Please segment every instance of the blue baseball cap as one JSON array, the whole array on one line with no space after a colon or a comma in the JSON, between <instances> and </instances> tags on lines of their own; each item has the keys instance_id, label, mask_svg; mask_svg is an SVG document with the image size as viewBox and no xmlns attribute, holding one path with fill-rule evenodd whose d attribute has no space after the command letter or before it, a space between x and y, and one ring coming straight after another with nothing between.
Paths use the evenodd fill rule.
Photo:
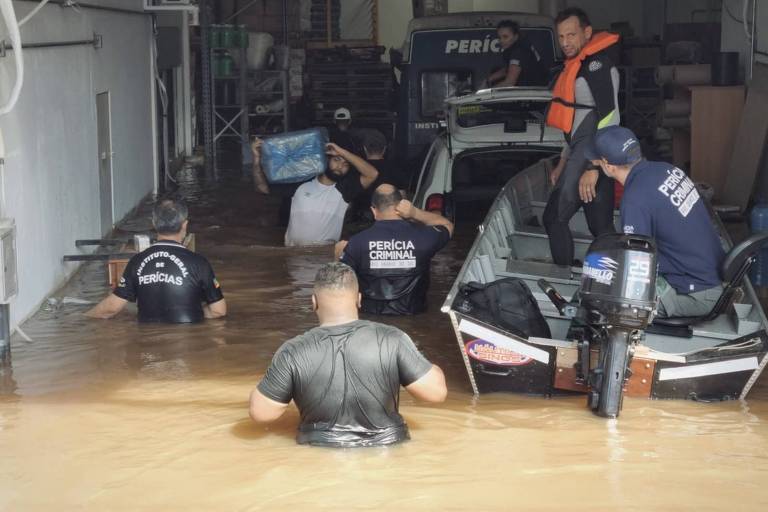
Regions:
<instances>
[{"instance_id":1,"label":"blue baseball cap","mask_svg":"<svg viewBox=\"0 0 768 512\"><path fill-rule=\"evenodd\" d=\"M585 149L585 157L589 160L599 160L604 158L610 165L626 165L634 162L642 158L642 151L638 140L634 133L627 128L620 126L611 126L598 130L592 140Z\"/></svg>"}]
</instances>

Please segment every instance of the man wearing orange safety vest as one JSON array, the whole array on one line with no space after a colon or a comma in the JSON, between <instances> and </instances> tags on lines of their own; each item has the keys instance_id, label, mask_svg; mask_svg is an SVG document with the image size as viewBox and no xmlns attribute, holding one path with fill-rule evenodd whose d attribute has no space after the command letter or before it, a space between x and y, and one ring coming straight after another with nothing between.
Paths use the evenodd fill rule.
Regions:
<instances>
[{"instance_id":1,"label":"man wearing orange safety vest","mask_svg":"<svg viewBox=\"0 0 768 512\"><path fill-rule=\"evenodd\" d=\"M617 35L604 32L594 34L586 12L578 8L567 8L559 13L555 20L560 45L566 58L565 67L557 79L547 117L547 125L564 130L569 144L563 151L559 162L550 176L554 188L543 215L543 220L549 239L553 262L559 265L572 265L574 261L573 237L568 223L582 205L589 229L593 236L613 231L614 184L612 180L596 169L592 169L583 152L599 128L619 124L618 94L619 74L605 50L619 41Z\"/></svg>"}]
</instances>

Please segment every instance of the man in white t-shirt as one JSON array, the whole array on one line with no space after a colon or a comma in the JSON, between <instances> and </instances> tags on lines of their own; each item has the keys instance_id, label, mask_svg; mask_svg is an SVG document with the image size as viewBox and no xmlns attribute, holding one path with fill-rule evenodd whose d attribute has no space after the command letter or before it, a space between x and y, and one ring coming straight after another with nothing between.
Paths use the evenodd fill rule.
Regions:
<instances>
[{"instance_id":1,"label":"man in white t-shirt","mask_svg":"<svg viewBox=\"0 0 768 512\"><path fill-rule=\"evenodd\" d=\"M296 191L292 199L289 223L285 237L285 246L299 246L318 245L338 242L341 236L344 217L349 203L358 195L371 186L378 176L376 168L362 158L330 142L327 146L328 161L326 171L313 180L302 184ZM350 172L353 166L357 172Z\"/></svg>"}]
</instances>

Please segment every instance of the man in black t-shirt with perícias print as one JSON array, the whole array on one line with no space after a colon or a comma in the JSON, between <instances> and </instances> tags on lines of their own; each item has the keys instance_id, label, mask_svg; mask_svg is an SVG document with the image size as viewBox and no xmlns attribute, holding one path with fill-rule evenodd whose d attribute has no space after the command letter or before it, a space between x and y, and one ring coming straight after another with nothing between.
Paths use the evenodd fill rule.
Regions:
<instances>
[{"instance_id":1,"label":"man in black t-shirt with per\u00edcias print","mask_svg":"<svg viewBox=\"0 0 768 512\"><path fill-rule=\"evenodd\" d=\"M85 314L90 317L107 319L111 318L121 311L128 302L137 302L139 322L188 323L199 322L206 318L218 318L226 315L226 304L221 289L210 264L204 257L193 252L181 245L187 233L188 211L184 202L171 199L158 201L153 210L153 223L158 235L157 242L131 258L114 292Z\"/></svg>"}]
</instances>

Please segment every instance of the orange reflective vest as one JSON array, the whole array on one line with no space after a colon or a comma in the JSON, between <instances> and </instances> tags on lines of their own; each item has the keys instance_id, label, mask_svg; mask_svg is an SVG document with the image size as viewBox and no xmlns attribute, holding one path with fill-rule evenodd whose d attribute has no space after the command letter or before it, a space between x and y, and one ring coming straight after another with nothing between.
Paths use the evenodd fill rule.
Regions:
<instances>
[{"instance_id":1,"label":"orange reflective vest","mask_svg":"<svg viewBox=\"0 0 768 512\"><path fill-rule=\"evenodd\" d=\"M546 119L547 125L560 129L567 134L571 131L573 125L575 110L575 83L582 64L585 59L611 46L619 41L619 35L606 32L595 33L576 57L566 60L564 69L559 75L552 92L552 99Z\"/></svg>"}]
</instances>

